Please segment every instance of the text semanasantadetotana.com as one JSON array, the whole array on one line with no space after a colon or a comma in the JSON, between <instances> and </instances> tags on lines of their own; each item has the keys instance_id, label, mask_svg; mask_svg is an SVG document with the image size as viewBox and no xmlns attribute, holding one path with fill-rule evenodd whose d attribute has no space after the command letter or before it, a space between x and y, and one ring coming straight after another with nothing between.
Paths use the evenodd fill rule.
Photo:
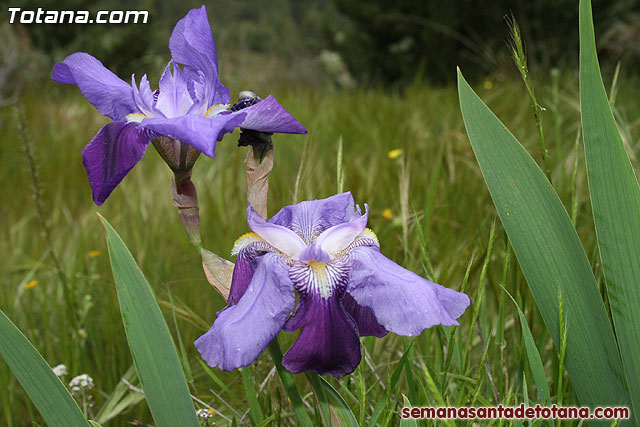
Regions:
<instances>
[{"instance_id":1,"label":"text semanasantadetotana.com","mask_svg":"<svg viewBox=\"0 0 640 427\"><path fill-rule=\"evenodd\" d=\"M489 407L402 407L401 416L404 420L409 418L418 419L629 419L629 409L625 407L597 407L592 410L588 407L565 407L553 405L549 407L537 405L533 407L522 405L514 407L505 407L501 405Z\"/></svg>"},{"instance_id":2,"label":"text semanasantadetotana.com","mask_svg":"<svg viewBox=\"0 0 640 427\"><path fill-rule=\"evenodd\" d=\"M95 13L95 18L92 18L90 12L86 10L73 11L67 10L46 10L39 8L36 10L24 10L18 7L9 7L8 10L10 14L9 23L34 24L116 24L141 23L146 24L148 20L149 12L142 10L138 11L106 10L100 10Z\"/></svg>"}]
</instances>

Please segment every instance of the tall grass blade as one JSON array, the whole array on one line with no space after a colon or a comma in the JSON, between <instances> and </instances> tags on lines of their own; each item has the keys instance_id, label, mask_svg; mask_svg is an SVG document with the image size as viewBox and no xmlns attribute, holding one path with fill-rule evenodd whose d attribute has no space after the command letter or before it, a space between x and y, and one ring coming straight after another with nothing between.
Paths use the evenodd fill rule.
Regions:
<instances>
[{"instance_id":1,"label":"tall grass blade","mask_svg":"<svg viewBox=\"0 0 640 427\"><path fill-rule=\"evenodd\" d=\"M516 301L507 290L503 286L503 290L513 302L516 307L518 314L522 331L527 357L532 374L534 382L536 386L544 404L549 404L551 401L549 387L542 361L525 315ZM528 399L525 399L525 404L528 404Z\"/></svg>"},{"instance_id":2,"label":"tall grass blade","mask_svg":"<svg viewBox=\"0 0 640 427\"><path fill-rule=\"evenodd\" d=\"M607 98L598 63L590 1L580 0L580 93L582 126L589 185L595 226L609 301L627 382L636 420L639 421L640 400L640 188L629 158L626 151Z\"/></svg>"},{"instance_id":3,"label":"tall grass blade","mask_svg":"<svg viewBox=\"0 0 640 427\"><path fill-rule=\"evenodd\" d=\"M515 138L475 93L459 71L458 76L459 97L464 120L472 147L495 205L539 310L558 349L560 345L557 296L561 290L568 324L581 326L568 330L566 353L566 366L578 398L583 405L594 406L610 405L615 406L628 404L629 400L620 357L609 320L595 280L582 245L560 200L542 171Z\"/></svg>"},{"instance_id":4,"label":"tall grass blade","mask_svg":"<svg viewBox=\"0 0 640 427\"><path fill-rule=\"evenodd\" d=\"M403 368L412 369L406 366L406 362L408 357L409 351L415 342L413 338L393 370L390 380L382 395L375 406L374 411L368 424L369 427L376 426L379 418L384 410L388 405L390 401L392 392L393 392L400 378Z\"/></svg>"},{"instance_id":5,"label":"tall grass blade","mask_svg":"<svg viewBox=\"0 0 640 427\"><path fill-rule=\"evenodd\" d=\"M320 395L325 401L326 405L331 406L330 407L342 426L347 427L358 427L358 422L350 407L334 387L321 376L311 372L307 373L311 381L315 391L318 395L320 401ZM325 419L331 419L331 416L327 417L325 414Z\"/></svg>"},{"instance_id":6,"label":"tall grass blade","mask_svg":"<svg viewBox=\"0 0 640 427\"><path fill-rule=\"evenodd\" d=\"M106 423L126 410L144 400L144 395L133 390L124 381L130 384L137 381L137 374L135 370L135 366L131 365L118 383L101 408L95 417L95 422L102 424Z\"/></svg>"},{"instance_id":7,"label":"tall grass blade","mask_svg":"<svg viewBox=\"0 0 640 427\"><path fill-rule=\"evenodd\" d=\"M199 426L184 373L168 328L149 284L123 241L106 219L100 216L101 220L106 232L108 250L123 321L127 338L135 366L150 409L157 426Z\"/></svg>"},{"instance_id":8,"label":"tall grass blade","mask_svg":"<svg viewBox=\"0 0 640 427\"><path fill-rule=\"evenodd\" d=\"M13 373L17 378L44 419L50 427L68 427L80 426L87 427L88 423L77 404L66 388L54 373L51 368L30 342L0 309L0 353Z\"/></svg>"},{"instance_id":9,"label":"tall grass blade","mask_svg":"<svg viewBox=\"0 0 640 427\"><path fill-rule=\"evenodd\" d=\"M282 351L279 344L277 335L267 347L273 360L288 397L294 410L297 421L297 425L304 426L314 426L308 414L306 408L298 390L292 373L286 370L282 364Z\"/></svg>"}]
</instances>

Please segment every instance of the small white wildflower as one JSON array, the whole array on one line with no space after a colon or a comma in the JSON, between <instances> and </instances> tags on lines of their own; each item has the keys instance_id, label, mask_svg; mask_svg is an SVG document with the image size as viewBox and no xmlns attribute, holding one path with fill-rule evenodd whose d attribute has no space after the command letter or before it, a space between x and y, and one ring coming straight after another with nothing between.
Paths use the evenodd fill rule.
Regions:
<instances>
[{"instance_id":1,"label":"small white wildflower","mask_svg":"<svg viewBox=\"0 0 640 427\"><path fill-rule=\"evenodd\" d=\"M56 376L60 377L68 375L68 371L67 367L63 364L60 364L52 368L53 371Z\"/></svg>"},{"instance_id":2,"label":"small white wildflower","mask_svg":"<svg viewBox=\"0 0 640 427\"><path fill-rule=\"evenodd\" d=\"M214 411L210 409L200 409L196 411L196 415L201 418L207 419L208 418L212 418L214 414Z\"/></svg>"},{"instance_id":3,"label":"small white wildflower","mask_svg":"<svg viewBox=\"0 0 640 427\"><path fill-rule=\"evenodd\" d=\"M78 392L82 389L91 390L94 386L93 379L87 374L82 374L75 377L70 381L69 386L72 390L72 392Z\"/></svg>"}]
</instances>

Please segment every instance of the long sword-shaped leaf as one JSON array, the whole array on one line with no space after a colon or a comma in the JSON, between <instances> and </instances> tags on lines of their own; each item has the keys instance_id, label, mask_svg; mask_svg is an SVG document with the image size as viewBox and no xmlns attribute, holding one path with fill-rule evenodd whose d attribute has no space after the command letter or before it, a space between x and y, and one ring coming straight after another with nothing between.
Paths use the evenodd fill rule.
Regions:
<instances>
[{"instance_id":1,"label":"long sword-shaped leaf","mask_svg":"<svg viewBox=\"0 0 640 427\"><path fill-rule=\"evenodd\" d=\"M629 158L626 152L607 98L598 63L590 2L586 0L580 0L580 95L583 135L592 208L609 301L628 386L636 420L640 409L640 189Z\"/></svg>"},{"instance_id":2,"label":"long sword-shaped leaf","mask_svg":"<svg viewBox=\"0 0 640 427\"><path fill-rule=\"evenodd\" d=\"M99 216L106 231L108 249L125 330L133 359L145 396L154 419L158 426L189 426L198 427L199 425L184 374L170 333L153 293L146 279L123 241L107 220Z\"/></svg>"},{"instance_id":3,"label":"long sword-shaped leaf","mask_svg":"<svg viewBox=\"0 0 640 427\"><path fill-rule=\"evenodd\" d=\"M581 403L590 406L623 405L629 402L622 366L611 326L583 247L559 198L539 167L515 138L474 92L459 72L458 85L461 108L471 144L495 205L539 310L557 346L560 342L558 308L558 294L562 294L568 329L566 364L568 372Z\"/></svg>"},{"instance_id":4,"label":"long sword-shaped leaf","mask_svg":"<svg viewBox=\"0 0 640 427\"><path fill-rule=\"evenodd\" d=\"M0 309L0 353L31 399L48 425L52 427L80 426L87 427L88 423L74 399L43 358L28 340Z\"/></svg>"}]
</instances>

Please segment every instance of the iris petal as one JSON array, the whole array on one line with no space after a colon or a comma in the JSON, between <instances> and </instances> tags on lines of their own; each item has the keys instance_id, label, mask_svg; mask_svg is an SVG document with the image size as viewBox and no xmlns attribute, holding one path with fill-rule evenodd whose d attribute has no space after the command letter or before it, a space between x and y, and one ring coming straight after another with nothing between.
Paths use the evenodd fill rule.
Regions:
<instances>
[{"instance_id":1,"label":"iris petal","mask_svg":"<svg viewBox=\"0 0 640 427\"><path fill-rule=\"evenodd\" d=\"M294 373L310 371L323 375L343 376L353 372L361 360L361 348L355 322L345 311L336 295L327 299L315 296L302 301L295 316L296 320L287 326L297 325L302 328L299 338L284 356L282 362L286 369Z\"/></svg>"},{"instance_id":2,"label":"iris petal","mask_svg":"<svg viewBox=\"0 0 640 427\"><path fill-rule=\"evenodd\" d=\"M133 88L104 66L99 60L84 52L77 52L66 57L64 61L55 65L53 71L52 79L57 82L65 84L76 84L87 100L102 114L116 121L123 120L127 114L138 112L134 98Z\"/></svg>"},{"instance_id":3,"label":"iris petal","mask_svg":"<svg viewBox=\"0 0 640 427\"><path fill-rule=\"evenodd\" d=\"M156 108L162 112L166 118L172 118L181 116L187 113L193 104L193 101L187 89L187 83L183 74L176 64L170 62L165 69L159 83L159 93ZM173 64L173 74L171 69Z\"/></svg>"},{"instance_id":4,"label":"iris petal","mask_svg":"<svg viewBox=\"0 0 640 427\"><path fill-rule=\"evenodd\" d=\"M254 208L250 205L247 210L247 218L248 224L251 230L256 233L272 246L283 253L291 257L295 256L305 249L306 245L298 235L289 229L275 224L268 223L256 212Z\"/></svg>"},{"instance_id":5,"label":"iris petal","mask_svg":"<svg viewBox=\"0 0 640 427\"><path fill-rule=\"evenodd\" d=\"M292 284L289 278L286 265L276 254L268 253L258 259L256 270L246 291L237 304L229 306L220 313L210 330L194 342L205 361L212 367L218 366L224 370L230 370L249 365L255 361L263 350L282 328L295 304L295 297Z\"/></svg>"},{"instance_id":6,"label":"iris petal","mask_svg":"<svg viewBox=\"0 0 640 427\"><path fill-rule=\"evenodd\" d=\"M195 97L196 86L200 86L200 95L206 99L207 105L222 104L227 104L230 100L229 90L220 82L218 75L218 66L216 50L205 6L192 10L182 19L175 26L170 39L169 46L174 61L185 66L185 73L193 96Z\"/></svg>"},{"instance_id":7,"label":"iris petal","mask_svg":"<svg viewBox=\"0 0 640 427\"><path fill-rule=\"evenodd\" d=\"M380 253L379 248L363 246L353 249L348 256L351 262L351 276L347 291L359 305L370 308L373 312L378 322L388 330L403 336L417 336L425 329L440 324L444 326L458 325L457 318L461 316L469 305L470 301L467 295L428 281L417 275L401 267Z\"/></svg>"},{"instance_id":8,"label":"iris petal","mask_svg":"<svg viewBox=\"0 0 640 427\"><path fill-rule=\"evenodd\" d=\"M183 116L172 118L150 118L144 119L141 123L143 126L152 130L161 135L174 137L182 141L191 145L200 151L212 158L215 154L215 149L217 138L221 131L231 126L236 127L239 123L233 121L238 119L221 115L213 118L207 118L200 115L188 114Z\"/></svg>"},{"instance_id":9,"label":"iris petal","mask_svg":"<svg viewBox=\"0 0 640 427\"><path fill-rule=\"evenodd\" d=\"M304 201L295 205L287 206L283 208L269 220L270 223L279 225L295 231L308 244L326 229L349 220L355 215L353 198L350 192L346 192L324 199L308 201Z\"/></svg>"},{"instance_id":10,"label":"iris petal","mask_svg":"<svg viewBox=\"0 0 640 427\"><path fill-rule=\"evenodd\" d=\"M358 235L364 232L368 218L368 207L365 203L366 212L363 215L355 217L350 221L336 225L326 230L318 236L314 242L332 257L342 251L350 245Z\"/></svg>"},{"instance_id":11,"label":"iris petal","mask_svg":"<svg viewBox=\"0 0 640 427\"><path fill-rule=\"evenodd\" d=\"M100 130L82 151L82 160L87 172L94 200L97 205L101 205L107 198L113 190L143 156L150 141L154 137L153 133L141 127L136 123L114 122L104 125Z\"/></svg>"},{"instance_id":12,"label":"iris petal","mask_svg":"<svg viewBox=\"0 0 640 427\"><path fill-rule=\"evenodd\" d=\"M134 93L134 99L139 110L146 116L152 116L154 113L154 106L155 102L154 98L153 93L150 88L149 82L145 73L142 77L140 82L139 89L136 85L135 80L135 75L132 75L132 86Z\"/></svg>"},{"instance_id":13,"label":"iris petal","mask_svg":"<svg viewBox=\"0 0 640 427\"><path fill-rule=\"evenodd\" d=\"M245 129L249 129L269 133L282 133L307 134L306 128L301 124L283 107L278 102L271 94L267 98L251 106L238 111L238 113L245 113L246 116L240 126Z\"/></svg>"},{"instance_id":14,"label":"iris petal","mask_svg":"<svg viewBox=\"0 0 640 427\"><path fill-rule=\"evenodd\" d=\"M245 248L238 253L238 257L235 263L229 297L227 302L230 306L236 304L245 293L252 279L256 265L255 258L252 253L253 251L249 248Z\"/></svg>"},{"instance_id":15,"label":"iris petal","mask_svg":"<svg viewBox=\"0 0 640 427\"><path fill-rule=\"evenodd\" d=\"M379 324L373 312L370 308L359 305L348 293L345 293L342 302L345 309L354 320L358 328L358 332L360 336L374 336L381 338L387 334L387 330L383 326Z\"/></svg>"}]
</instances>

